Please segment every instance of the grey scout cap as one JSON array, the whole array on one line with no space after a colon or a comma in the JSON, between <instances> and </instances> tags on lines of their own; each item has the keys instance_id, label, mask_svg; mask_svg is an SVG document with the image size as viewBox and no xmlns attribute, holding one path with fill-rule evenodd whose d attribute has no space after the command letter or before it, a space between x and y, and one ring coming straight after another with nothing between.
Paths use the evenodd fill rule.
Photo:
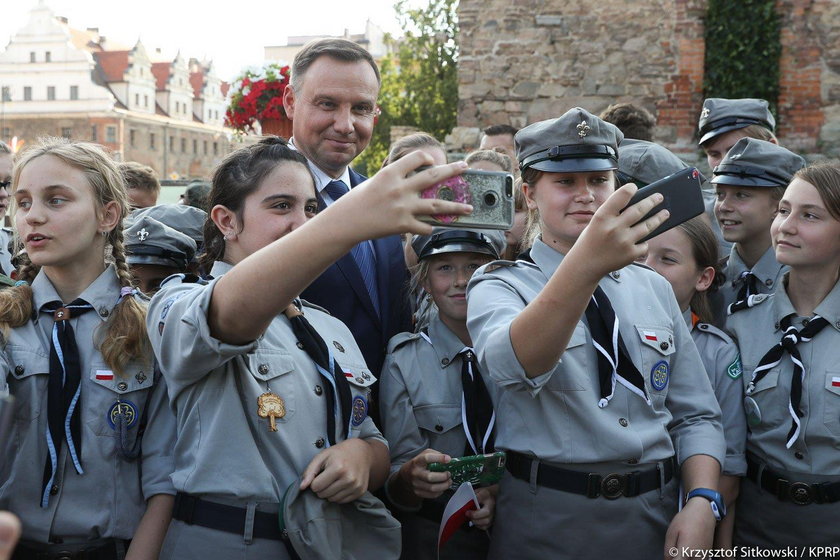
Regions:
<instances>
[{"instance_id":1,"label":"grey scout cap","mask_svg":"<svg viewBox=\"0 0 840 560\"><path fill-rule=\"evenodd\" d=\"M617 176L622 184L630 182L634 183L640 188L690 167L671 151L655 143L633 139L626 139L619 145L619 155ZM707 180L701 175L701 183Z\"/></svg>"},{"instance_id":2,"label":"grey scout cap","mask_svg":"<svg viewBox=\"0 0 840 560\"><path fill-rule=\"evenodd\" d=\"M156 206L135 210L129 215L128 222L132 222L144 216L150 217L188 236L193 239L197 247L203 247L203 228L208 214L201 209L190 206L179 204L162 204ZM126 227L130 227L130 223L126 223Z\"/></svg>"},{"instance_id":3,"label":"grey scout cap","mask_svg":"<svg viewBox=\"0 0 840 560\"><path fill-rule=\"evenodd\" d=\"M786 187L790 182L797 171L806 165L804 158L778 145L768 142L751 138L742 138L732 147L718 166L714 169L711 183L718 185L728 185L752 187Z\"/></svg>"},{"instance_id":4,"label":"grey scout cap","mask_svg":"<svg viewBox=\"0 0 840 560\"><path fill-rule=\"evenodd\" d=\"M708 98L704 102L699 121L700 145L717 136L726 132L743 128L752 125L759 125L773 132L775 128L775 120L769 109L768 102L762 99L748 98L738 99Z\"/></svg>"},{"instance_id":5,"label":"grey scout cap","mask_svg":"<svg viewBox=\"0 0 840 560\"><path fill-rule=\"evenodd\" d=\"M489 255L494 259L499 259L506 247L504 232L498 230L439 228L435 228L431 235L415 235L412 240L412 247L420 260L439 254L458 252L469 252Z\"/></svg>"},{"instance_id":6,"label":"grey scout cap","mask_svg":"<svg viewBox=\"0 0 840 560\"><path fill-rule=\"evenodd\" d=\"M350 503L340 504L321 499L309 489L301 491L299 478L285 490L282 504L280 525L299 558L315 560L356 559L376 557L383 558L398 558L401 550L401 525L388 511L382 502L368 492Z\"/></svg>"},{"instance_id":7,"label":"grey scout cap","mask_svg":"<svg viewBox=\"0 0 840 560\"><path fill-rule=\"evenodd\" d=\"M148 216L143 216L134 222L124 233L127 262L131 265L146 264L174 267L180 270L184 270L193 257L197 249L195 241L188 236Z\"/></svg>"},{"instance_id":8,"label":"grey scout cap","mask_svg":"<svg viewBox=\"0 0 840 560\"><path fill-rule=\"evenodd\" d=\"M515 136L516 153L522 171L531 168L541 171L552 172L585 172L615 170L618 166L618 145L623 139L623 135L618 128L577 106L558 118L534 123L520 130Z\"/></svg>"}]
</instances>

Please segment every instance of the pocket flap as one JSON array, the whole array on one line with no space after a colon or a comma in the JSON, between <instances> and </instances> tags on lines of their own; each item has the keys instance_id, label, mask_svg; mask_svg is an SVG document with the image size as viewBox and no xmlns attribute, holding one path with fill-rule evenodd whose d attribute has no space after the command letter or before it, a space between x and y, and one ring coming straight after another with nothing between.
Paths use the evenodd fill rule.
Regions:
<instances>
[{"instance_id":1,"label":"pocket flap","mask_svg":"<svg viewBox=\"0 0 840 560\"><path fill-rule=\"evenodd\" d=\"M96 363L92 365L89 375L90 380L96 384L116 393L122 394L140 390L147 389L153 386L155 380L154 371L151 363L146 366L140 364L132 363L127 364L122 375L112 371L108 366L103 363Z\"/></svg>"},{"instance_id":2,"label":"pocket flap","mask_svg":"<svg viewBox=\"0 0 840 560\"><path fill-rule=\"evenodd\" d=\"M462 423L460 406L450 405L428 405L416 408L414 412L418 425L422 429L432 432L442 433L450 430L458 426Z\"/></svg>"},{"instance_id":3,"label":"pocket flap","mask_svg":"<svg viewBox=\"0 0 840 560\"><path fill-rule=\"evenodd\" d=\"M586 328L582 322L578 322L574 331L566 347L568 349L583 345L587 342Z\"/></svg>"},{"instance_id":4,"label":"pocket flap","mask_svg":"<svg viewBox=\"0 0 840 560\"><path fill-rule=\"evenodd\" d=\"M345 377L349 383L358 387L363 388L369 387L376 382L376 378L367 367L356 365L347 365L340 363L340 368L344 373Z\"/></svg>"},{"instance_id":5,"label":"pocket flap","mask_svg":"<svg viewBox=\"0 0 840 560\"><path fill-rule=\"evenodd\" d=\"M780 368L774 368L767 373L757 384L753 385L752 381L748 381L747 392L747 396L752 395L777 386L780 372ZM748 379L751 379L755 368L755 367L745 371L749 371L749 375ZM753 386L752 390L749 389Z\"/></svg>"},{"instance_id":6,"label":"pocket flap","mask_svg":"<svg viewBox=\"0 0 840 560\"><path fill-rule=\"evenodd\" d=\"M673 337L673 333L668 329L660 327L652 327L635 325L636 329L642 344L651 348L661 355L666 356L673 354L675 350Z\"/></svg>"},{"instance_id":7,"label":"pocket flap","mask_svg":"<svg viewBox=\"0 0 840 560\"><path fill-rule=\"evenodd\" d=\"M290 372L294 369L294 360L289 354L266 348L259 348L249 355L250 365L250 371L255 378L263 381L270 380Z\"/></svg>"},{"instance_id":8,"label":"pocket flap","mask_svg":"<svg viewBox=\"0 0 840 560\"><path fill-rule=\"evenodd\" d=\"M830 392L840 396L840 372L830 372L826 374L825 388Z\"/></svg>"},{"instance_id":9,"label":"pocket flap","mask_svg":"<svg viewBox=\"0 0 840 560\"><path fill-rule=\"evenodd\" d=\"M10 345L7 349L10 359L11 374L14 379L23 379L32 375L42 374L49 375L49 356L41 352Z\"/></svg>"}]
</instances>

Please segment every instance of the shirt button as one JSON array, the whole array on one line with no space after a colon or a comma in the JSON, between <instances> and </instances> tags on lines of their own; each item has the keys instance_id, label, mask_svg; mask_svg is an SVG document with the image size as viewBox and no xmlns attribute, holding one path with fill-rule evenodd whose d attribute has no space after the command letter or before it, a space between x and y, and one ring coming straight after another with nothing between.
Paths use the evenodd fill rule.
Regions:
<instances>
[{"instance_id":1,"label":"shirt button","mask_svg":"<svg viewBox=\"0 0 840 560\"><path fill-rule=\"evenodd\" d=\"M355 381L360 384L364 383L364 379L362 377L358 376L359 377L355 377Z\"/></svg>"},{"instance_id":2,"label":"shirt button","mask_svg":"<svg viewBox=\"0 0 840 560\"><path fill-rule=\"evenodd\" d=\"M610 274L613 279L619 279L621 275L620 271L615 271Z\"/></svg>"},{"instance_id":3,"label":"shirt button","mask_svg":"<svg viewBox=\"0 0 840 560\"><path fill-rule=\"evenodd\" d=\"M109 315L109 310L103 307L99 309L99 315L104 318L108 317Z\"/></svg>"},{"instance_id":4,"label":"shirt button","mask_svg":"<svg viewBox=\"0 0 840 560\"><path fill-rule=\"evenodd\" d=\"M638 460L636 459L630 459L626 462L629 464L637 464L638 462Z\"/></svg>"},{"instance_id":5,"label":"shirt button","mask_svg":"<svg viewBox=\"0 0 840 560\"><path fill-rule=\"evenodd\" d=\"M619 420L619 424L623 427L627 427L629 423L628 423L627 419L623 418L620 418Z\"/></svg>"},{"instance_id":6,"label":"shirt button","mask_svg":"<svg viewBox=\"0 0 840 560\"><path fill-rule=\"evenodd\" d=\"M840 321L836 321L838 322L835 322L834 326L839 329L840 329Z\"/></svg>"},{"instance_id":7,"label":"shirt button","mask_svg":"<svg viewBox=\"0 0 840 560\"><path fill-rule=\"evenodd\" d=\"M765 281L765 285L768 287L772 286L773 284L773 280L769 279Z\"/></svg>"},{"instance_id":8,"label":"shirt button","mask_svg":"<svg viewBox=\"0 0 840 560\"><path fill-rule=\"evenodd\" d=\"M441 361L441 363L443 366L447 366L450 362L451 361L447 358L443 358Z\"/></svg>"},{"instance_id":9,"label":"shirt button","mask_svg":"<svg viewBox=\"0 0 840 560\"><path fill-rule=\"evenodd\" d=\"M304 350L305 348L304 344L302 342L298 341L296 344L299 349Z\"/></svg>"},{"instance_id":10,"label":"shirt button","mask_svg":"<svg viewBox=\"0 0 840 560\"><path fill-rule=\"evenodd\" d=\"M800 452L798 451L794 453L795 458L800 459L800 460L804 458L804 455Z\"/></svg>"},{"instance_id":11,"label":"shirt button","mask_svg":"<svg viewBox=\"0 0 840 560\"><path fill-rule=\"evenodd\" d=\"M269 367L268 365L263 363L264 364L259 364L257 369L259 373L264 375L268 373L269 371Z\"/></svg>"},{"instance_id":12,"label":"shirt button","mask_svg":"<svg viewBox=\"0 0 840 560\"><path fill-rule=\"evenodd\" d=\"M325 443L325 442L324 438L320 438L314 442L314 445L319 449L324 447Z\"/></svg>"},{"instance_id":13,"label":"shirt button","mask_svg":"<svg viewBox=\"0 0 840 560\"><path fill-rule=\"evenodd\" d=\"M53 485L50 489L50 494L53 495L57 495L59 489L58 485Z\"/></svg>"},{"instance_id":14,"label":"shirt button","mask_svg":"<svg viewBox=\"0 0 840 560\"><path fill-rule=\"evenodd\" d=\"M699 327L702 330L706 330L708 329L708 325L706 324L700 324Z\"/></svg>"},{"instance_id":15,"label":"shirt button","mask_svg":"<svg viewBox=\"0 0 840 560\"><path fill-rule=\"evenodd\" d=\"M22 365L17 365L15 368L15 374L20 375L22 375L25 371L25 367Z\"/></svg>"},{"instance_id":16,"label":"shirt button","mask_svg":"<svg viewBox=\"0 0 840 560\"><path fill-rule=\"evenodd\" d=\"M117 386L117 389L120 391L126 391L128 387L126 382L119 382Z\"/></svg>"},{"instance_id":17,"label":"shirt button","mask_svg":"<svg viewBox=\"0 0 840 560\"><path fill-rule=\"evenodd\" d=\"M333 345L334 345L336 349L343 353L345 352L345 350L341 344L337 341L333 341Z\"/></svg>"},{"instance_id":18,"label":"shirt button","mask_svg":"<svg viewBox=\"0 0 840 560\"><path fill-rule=\"evenodd\" d=\"M321 386L320 385L316 385L314 389L315 394L319 396L320 396L323 394L323 390Z\"/></svg>"},{"instance_id":19,"label":"shirt button","mask_svg":"<svg viewBox=\"0 0 840 560\"><path fill-rule=\"evenodd\" d=\"M668 349L669 347L669 343L667 342L662 342L660 345L660 347L663 351Z\"/></svg>"},{"instance_id":20,"label":"shirt button","mask_svg":"<svg viewBox=\"0 0 840 560\"><path fill-rule=\"evenodd\" d=\"M442 432L443 430L443 426L439 424L438 423L435 427L435 430L438 432Z\"/></svg>"}]
</instances>

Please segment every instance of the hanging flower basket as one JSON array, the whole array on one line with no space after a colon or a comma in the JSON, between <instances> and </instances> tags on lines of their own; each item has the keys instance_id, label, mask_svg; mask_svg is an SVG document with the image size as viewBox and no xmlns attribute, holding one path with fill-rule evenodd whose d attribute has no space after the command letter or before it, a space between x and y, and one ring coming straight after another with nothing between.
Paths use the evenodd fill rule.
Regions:
<instances>
[{"instance_id":1,"label":"hanging flower basket","mask_svg":"<svg viewBox=\"0 0 840 560\"><path fill-rule=\"evenodd\" d=\"M257 133L256 126L259 122L262 134L276 134L287 138L291 136L291 122L286 116L282 102L284 93L289 81L289 66L276 63L270 63L262 67L247 69L233 84L230 91L230 101L225 117L226 124L240 133Z\"/></svg>"}]
</instances>

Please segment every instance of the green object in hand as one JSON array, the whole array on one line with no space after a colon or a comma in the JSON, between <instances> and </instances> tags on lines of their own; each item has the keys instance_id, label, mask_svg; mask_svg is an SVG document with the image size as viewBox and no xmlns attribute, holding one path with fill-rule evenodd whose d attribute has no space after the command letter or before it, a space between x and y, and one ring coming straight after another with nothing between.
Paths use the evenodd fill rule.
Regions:
<instances>
[{"instance_id":1,"label":"green object in hand","mask_svg":"<svg viewBox=\"0 0 840 560\"><path fill-rule=\"evenodd\" d=\"M506 456L504 452L500 451L491 454L468 456L453 459L448 463L435 462L428 465L428 469L433 472L450 472L452 477L452 489L465 482L470 482L475 487L483 487L495 484L500 480L504 472Z\"/></svg>"}]
</instances>

